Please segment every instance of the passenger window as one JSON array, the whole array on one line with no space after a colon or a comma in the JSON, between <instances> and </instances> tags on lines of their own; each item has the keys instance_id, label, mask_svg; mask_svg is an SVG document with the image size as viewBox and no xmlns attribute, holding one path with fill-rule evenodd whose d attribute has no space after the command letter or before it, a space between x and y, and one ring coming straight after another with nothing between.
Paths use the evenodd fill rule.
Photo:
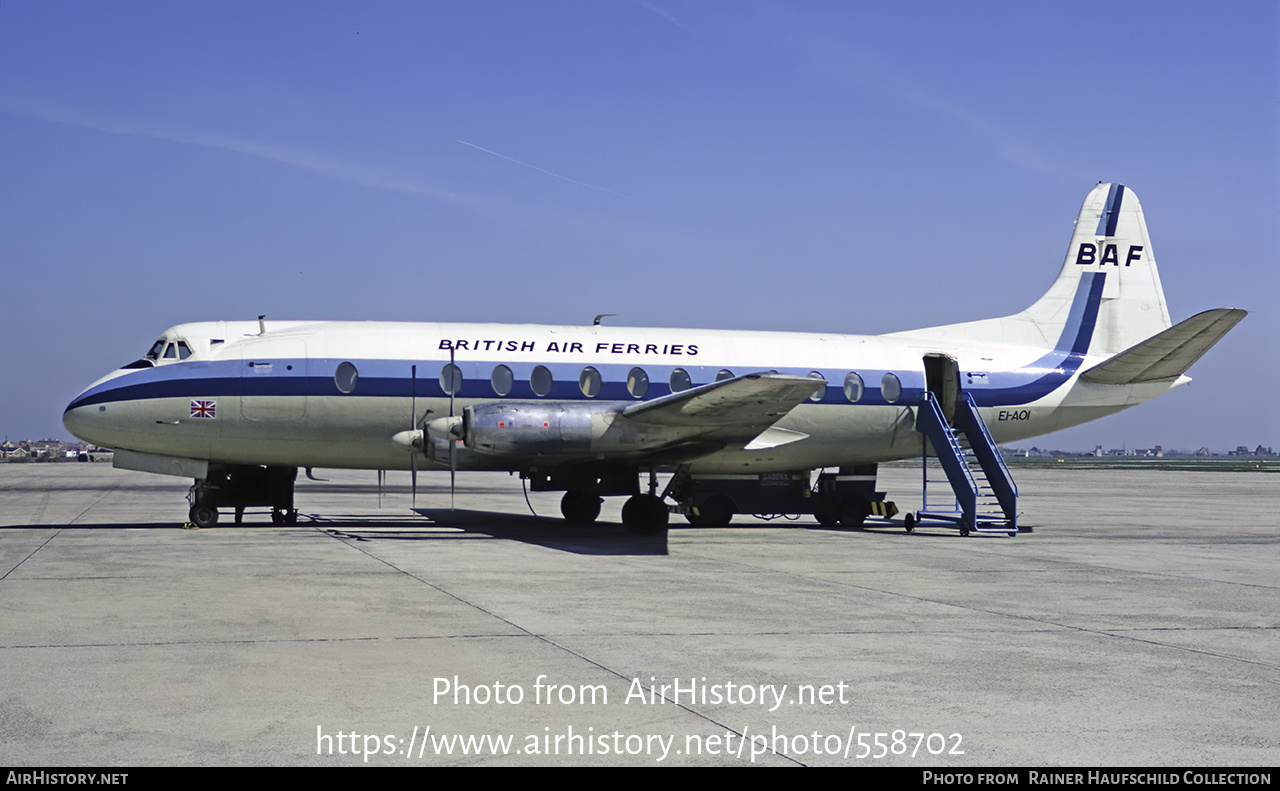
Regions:
<instances>
[{"instance_id":1,"label":"passenger window","mask_svg":"<svg viewBox=\"0 0 1280 791\"><path fill-rule=\"evenodd\" d=\"M588 397L594 397L600 392L602 384L602 378L600 372L593 367L589 366L584 368L580 375L579 386L583 394Z\"/></svg>"},{"instance_id":2,"label":"passenger window","mask_svg":"<svg viewBox=\"0 0 1280 791\"><path fill-rule=\"evenodd\" d=\"M670 388L672 392L681 392L689 389L692 385L690 376L687 371L681 368L677 368L672 371L669 381Z\"/></svg>"},{"instance_id":3,"label":"passenger window","mask_svg":"<svg viewBox=\"0 0 1280 791\"><path fill-rule=\"evenodd\" d=\"M734 374L729 369L723 369L718 372L716 376L715 381L722 381L734 378Z\"/></svg>"},{"instance_id":4,"label":"passenger window","mask_svg":"<svg viewBox=\"0 0 1280 791\"><path fill-rule=\"evenodd\" d=\"M815 402L820 402L825 395L826 389L825 381L824 384L818 387L808 400ZM808 376L811 378L820 379L825 379L824 375L816 371L811 371Z\"/></svg>"},{"instance_id":5,"label":"passenger window","mask_svg":"<svg viewBox=\"0 0 1280 791\"><path fill-rule=\"evenodd\" d=\"M546 396L551 390L553 382L552 374L549 369L539 364L533 371L530 378L530 384L533 391L537 396L542 397Z\"/></svg>"},{"instance_id":6,"label":"passenger window","mask_svg":"<svg viewBox=\"0 0 1280 791\"><path fill-rule=\"evenodd\" d=\"M862 379L858 373L854 372L849 372L845 378L844 383L844 393L848 401L852 403L857 403L862 398L864 391L864 384Z\"/></svg>"},{"instance_id":7,"label":"passenger window","mask_svg":"<svg viewBox=\"0 0 1280 791\"><path fill-rule=\"evenodd\" d=\"M353 392L356 387L358 379L358 372L355 365L350 362L341 362L337 368L334 377L335 385L340 392L347 394Z\"/></svg>"},{"instance_id":8,"label":"passenger window","mask_svg":"<svg viewBox=\"0 0 1280 791\"><path fill-rule=\"evenodd\" d=\"M887 373L882 377L881 388L881 392L886 401L891 404L897 402L901 395L901 383L898 377L892 373Z\"/></svg>"},{"instance_id":9,"label":"passenger window","mask_svg":"<svg viewBox=\"0 0 1280 791\"><path fill-rule=\"evenodd\" d=\"M514 378L513 373L509 367L500 364L494 368L491 377L491 385L496 395L505 396L510 393L514 383Z\"/></svg>"},{"instance_id":10,"label":"passenger window","mask_svg":"<svg viewBox=\"0 0 1280 791\"><path fill-rule=\"evenodd\" d=\"M460 391L463 381L462 371L454 363L449 363L442 368L439 379L441 388L446 395L454 395Z\"/></svg>"},{"instance_id":11,"label":"passenger window","mask_svg":"<svg viewBox=\"0 0 1280 791\"><path fill-rule=\"evenodd\" d=\"M629 371L627 382L627 387L630 394L635 398L643 398L646 394L649 388L649 379L646 372L641 367L634 367Z\"/></svg>"}]
</instances>

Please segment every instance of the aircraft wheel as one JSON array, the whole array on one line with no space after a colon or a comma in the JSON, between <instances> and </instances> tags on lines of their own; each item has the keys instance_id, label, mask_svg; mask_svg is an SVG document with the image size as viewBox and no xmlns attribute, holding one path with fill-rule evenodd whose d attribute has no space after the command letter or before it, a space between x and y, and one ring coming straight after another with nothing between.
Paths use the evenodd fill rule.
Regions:
<instances>
[{"instance_id":1,"label":"aircraft wheel","mask_svg":"<svg viewBox=\"0 0 1280 791\"><path fill-rule=\"evenodd\" d=\"M296 525L297 521L298 513L296 509L290 509L285 512L284 521L286 525Z\"/></svg>"},{"instance_id":2,"label":"aircraft wheel","mask_svg":"<svg viewBox=\"0 0 1280 791\"><path fill-rule=\"evenodd\" d=\"M189 521L199 527L203 528L210 527L216 524L218 520L218 513L217 509L203 504L198 503L191 507L189 513Z\"/></svg>"},{"instance_id":3,"label":"aircraft wheel","mask_svg":"<svg viewBox=\"0 0 1280 791\"><path fill-rule=\"evenodd\" d=\"M273 507L271 519L273 524L278 525L284 524L286 520L286 514L282 509L274 508Z\"/></svg>"},{"instance_id":4,"label":"aircraft wheel","mask_svg":"<svg viewBox=\"0 0 1280 791\"><path fill-rule=\"evenodd\" d=\"M669 515L665 505L660 498L654 495L640 494L630 497L622 509L622 518L624 525L629 532L642 535L658 534L664 532L667 526Z\"/></svg>"},{"instance_id":5,"label":"aircraft wheel","mask_svg":"<svg viewBox=\"0 0 1280 791\"><path fill-rule=\"evenodd\" d=\"M959 533L961 537L967 537L970 533L970 528L966 521L962 520L958 523Z\"/></svg>"},{"instance_id":6,"label":"aircraft wheel","mask_svg":"<svg viewBox=\"0 0 1280 791\"><path fill-rule=\"evenodd\" d=\"M869 509L864 501L856 499L850 499L843 504L840 515L840 524L847 529L861 529L869 513Z\"/></svg>"},{"instance_id":7,"label":"aircraft wheel","mask_svg":"<svg viewBox=\"0 0 1280 791\"><path fill-rule=\"evenodd\" d=\"M903 525L906 532L911 533L914 529L916 523L915 514L908 512L903 519Z\"/></svg>"},{"instance_id":8,"label":"aircraft wheel","mask_svg":"<svg viewBox=\"0 0 1280 791\"><path fill-rule=\"evenodd\" d=\"M595 522L600 514L601 506L601 500L599 496L571 490L565 493L561 501L561 509L563 517L569 522L583 524L590 524Z\"/></svg>"}]
</instances>

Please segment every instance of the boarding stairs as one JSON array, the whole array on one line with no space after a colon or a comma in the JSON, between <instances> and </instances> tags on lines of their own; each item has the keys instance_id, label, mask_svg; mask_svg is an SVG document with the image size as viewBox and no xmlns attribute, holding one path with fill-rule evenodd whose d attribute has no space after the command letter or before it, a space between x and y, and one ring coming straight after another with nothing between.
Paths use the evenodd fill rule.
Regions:
<instances>
[{"instance_id":1,"label":"boarding stairs","mask_svg":"<svg viewBox=\"0 0 1280 791\"><path fill-rule=\"evenodd\" d=\"M926 391L918 404L916 426L926 442L923 458L923 501L921 510L914 517L912 523L937 522L953 524L963 536L971 532L1017 534L1017 489L1000 452L979 413L971 395L964 392L959 393L952 422L948 421L935 395ZM942 502L929 502L929 486L946 482L954 496ZM946 478L930 479L929 446L930 445Z\"/></svg>"}]
</instances>

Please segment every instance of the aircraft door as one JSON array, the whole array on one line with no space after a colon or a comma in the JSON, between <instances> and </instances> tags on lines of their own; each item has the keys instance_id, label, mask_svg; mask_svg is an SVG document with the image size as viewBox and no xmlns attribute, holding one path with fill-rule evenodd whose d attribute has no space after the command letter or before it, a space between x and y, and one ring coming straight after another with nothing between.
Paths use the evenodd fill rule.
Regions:
<instances>
[{"instance_id":1,"label":"aircraft door","mask_svg":"<svg viewBox=\"0 0 1280 791\"><path fill-rule=\"evenodd\" d=\"M249 421L296 421L306 417L307 353L305 341L298 338L249 341L243 345L241 364L241 415Z\"/></svg>"},{"instance_id":2,"label":"aircraft door","mask_svg":"<svg viewBox=\"0 0 1280 791\"><path fill-rule=\"evenodd\" d=\"M948 423L954 425L955 411L961 389L958 363L949 355L941 353L929 353L924 355L923 360L925 369L927 390L934 394Z\"/></svg>"}]
</instances>

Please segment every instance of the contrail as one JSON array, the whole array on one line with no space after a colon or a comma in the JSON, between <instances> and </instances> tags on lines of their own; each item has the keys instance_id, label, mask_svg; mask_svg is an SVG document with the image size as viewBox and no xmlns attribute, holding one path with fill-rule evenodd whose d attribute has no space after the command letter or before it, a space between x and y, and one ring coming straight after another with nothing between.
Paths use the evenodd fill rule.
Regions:
<instances>
[{"instance_id":1,"label":"contrail","mask_svg":"<svg viewBox=\"0 0 1280 791\"><path fill-rule=\"evenodd\" d=\"M456 142L489 154L573 184L625 198L632 198L633 196L621 193L605 188L572 179L567 177L516 159L460 139L455 139Z\"/></svg>"},{"instance_id":2,"label":"contrail","mask_svg":"<svg viewBox=\"0 0 1280 791\"><path fill-rule=\"evenodd\" d=\"M79 110L18 97L0 95L0 112L49 122L81 127L109 134L156 139L228 151L264 159L324 175L334 179L376 189L421 196L454 203L474 203L475 199L448 191L397 170L345 159L322 152L288 145L207 133L174 131L139 126Z\"/></svg>"},{"instance_id":3,"label":"contrail","mask_svg":"<svg viewBox=\"0 0 1280 791\"><path fill-rule=\"evenodd\" d=\"M642 0L638 0L638 4L650 12L664 19L679 28L692 34L694 31L682 23L664 9L660 8Z\"/></svg>"}]
</instances>

